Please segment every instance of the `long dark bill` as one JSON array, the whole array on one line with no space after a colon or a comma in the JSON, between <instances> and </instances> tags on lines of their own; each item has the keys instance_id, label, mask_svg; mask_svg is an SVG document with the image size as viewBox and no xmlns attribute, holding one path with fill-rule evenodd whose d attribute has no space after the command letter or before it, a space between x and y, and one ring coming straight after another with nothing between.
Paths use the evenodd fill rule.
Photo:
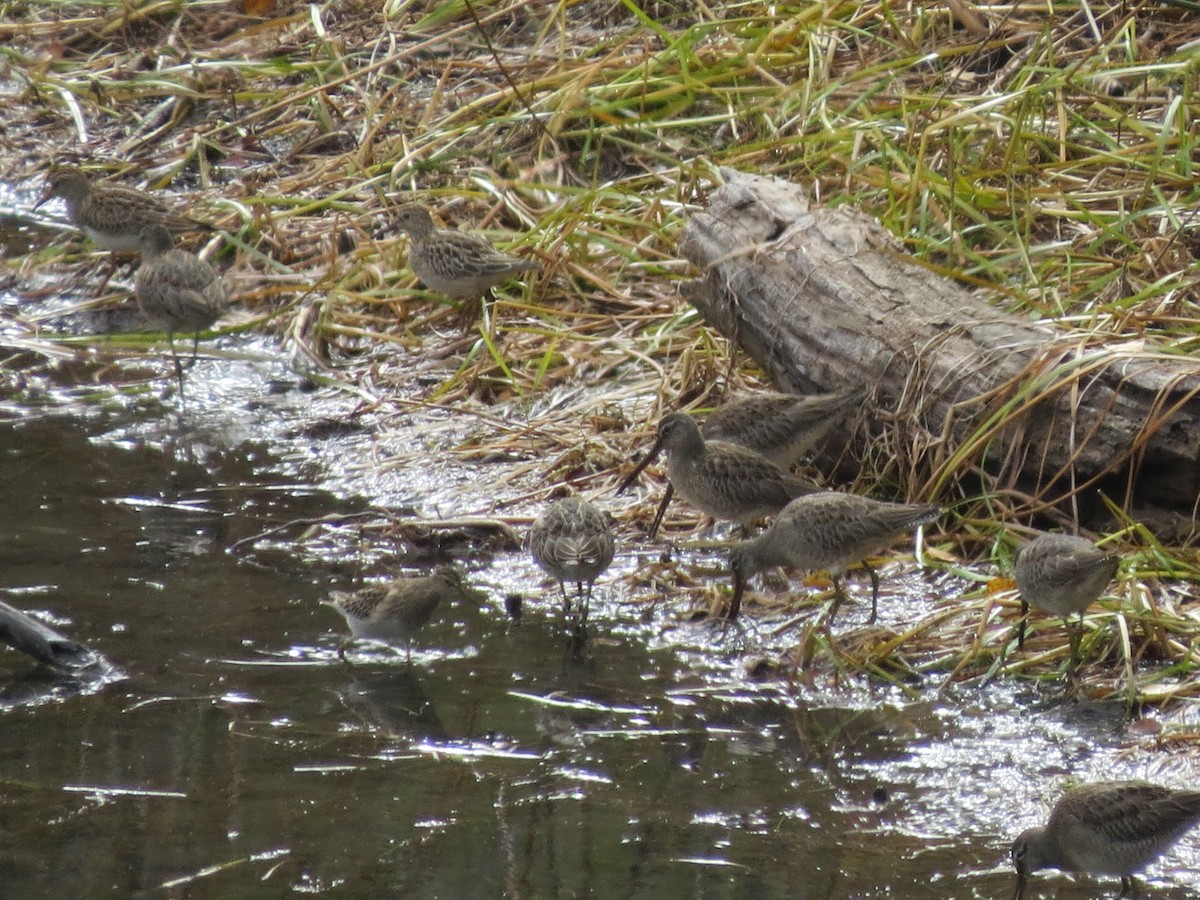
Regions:
<instances>
[{"instance_id":1,"label":"long dark bill","mask_svg":"<svg viewBox=\"0 0 1200 900\"><path fill-rule=\"evenodd\" d=\"M668 482L663 496L648 534L649 539L654 539L661 524L674 493L673 486Z\"/></svg>"},{"instance_id":2,"label":"long dark bill","mask_svg":"<svg viewBox=\"0 0 1200 900\"><path fill-rule=\"evenodd\" d=\"M50 200L53 195L53 188L48 187L35 204L33 210L38 210L43 205Z\"/></svg>"},{"instance_id":3,"label":"long dark bill","mask_svg":"<svg viewBox=\"0 0 1200 900\"><path fill-rule=\"evenodd\" d=\"M616 493L619 494L624 492L634 481L641 472L656 458L662 447L663 439L661 435L655 442L647 453L634 469L621 483L618 487Z\"/></svg>"}]
</instances>

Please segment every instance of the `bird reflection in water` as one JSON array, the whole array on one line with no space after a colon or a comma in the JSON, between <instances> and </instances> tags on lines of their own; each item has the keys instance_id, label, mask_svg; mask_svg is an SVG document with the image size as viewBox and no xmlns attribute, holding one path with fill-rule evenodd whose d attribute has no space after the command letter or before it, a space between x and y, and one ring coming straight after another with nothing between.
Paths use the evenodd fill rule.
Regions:
<instances>
[{"instance_id":1,"label":"bird reflection in water","mask_svg":"<svg viewBox=\"0 0 1200 900\"><path fill-rule=\"evenodd\" d=\"M360 675L353 669L349 669L354 676L336 692L344 705L373 727L385 733L388 737L438 741L446 739L448 735L431 698L414 671L409 669L391 670Z\"/></svg>"}]
</instances>

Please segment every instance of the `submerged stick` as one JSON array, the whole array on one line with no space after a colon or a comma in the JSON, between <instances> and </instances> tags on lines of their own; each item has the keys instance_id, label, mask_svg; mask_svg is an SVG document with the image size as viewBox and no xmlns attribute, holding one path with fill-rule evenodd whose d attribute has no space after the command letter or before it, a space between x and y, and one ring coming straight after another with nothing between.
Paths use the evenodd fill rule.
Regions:
<instances>
[{"instance_id":1,"label":"submerged stick","mask_svg":"<svg viewBox=\"0 0 1200 900\"><path fill-rule=\"evenodd\" d=\"M0 600L0 641L44 664L60 671L75 672L92 668L103 663L103 657L82 644L66 637L44 623Z\"/></svg>"}]
</instances>

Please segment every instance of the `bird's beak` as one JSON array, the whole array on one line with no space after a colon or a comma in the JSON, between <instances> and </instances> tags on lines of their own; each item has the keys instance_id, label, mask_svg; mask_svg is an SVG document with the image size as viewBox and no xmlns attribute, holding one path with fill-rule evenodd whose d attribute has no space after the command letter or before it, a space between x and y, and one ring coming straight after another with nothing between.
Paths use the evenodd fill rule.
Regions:
<instances>
[{"instance_id":1,"label":"bird's beak","mask_svg":"<svg viewBox=\"0 0 1200 900\"><path fill-rule=\"evenodd\" d=\"M646 468L649 463L653 461L661 450L663 441L662 435L654 443L649 451L637 465L633 471L621 482L617 489L618 494L624 492L633 482L642 471Z\"/></svg>"},{"instance_id":2,"label":"bird's beak","mask_svg":"<svg viewBox=\"0 0 1200 900\"><path fill-rule=\"evenodd\" d=\"M1021 616L1018 628L1018 645L1019 649L1023 649L1026 630L1026 626L1029 607L1026 601L1022 598L1021 605Z\"/></svg>"},{"instance_id":3,"label":"bird's beak","mask_svg":"<svg viewBox=\"0 0 1200 900\"><path fill-rule=\"evenodd\" d=\"M48 186L32 209L35 211L53 197L53 186Z\"/></svg>"},{"instance_id":4,"label":"bird's beak","mask_svg":"<svg viewBox=\"0 0 1200 900\"><path fill-rule=\"evenodd\" d=\"M653 539L656 535L661 525L673 495L673 486L668 482L654 520L648 533L648 538Z\"/></svg>"}]
</instances>

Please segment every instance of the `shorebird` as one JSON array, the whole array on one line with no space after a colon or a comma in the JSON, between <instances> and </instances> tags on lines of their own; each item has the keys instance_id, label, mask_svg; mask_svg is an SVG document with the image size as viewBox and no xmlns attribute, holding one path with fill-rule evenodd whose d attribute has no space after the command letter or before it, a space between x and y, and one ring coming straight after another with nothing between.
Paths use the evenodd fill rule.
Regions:
<instances>
[{"instance_id":1,"label":"shorebird","mask_svg":"<svg viewBox=\"0 0 1200 900\"><path fill-rule=\"evenodd\" d=\"M581 619L585 621L594 582L611 564L615 551L612 517L588 501L575 497L567 497L552 503L536 519L530 531L529 546L535 562L546 572L558 581L563 598L564 614L570 614L570 600L564 584L569 581L576 582L580 604Z\"/></svg>"},{"instance_id":2,"label":"shorebird","mask_svg":"<svg viewBox=\"0 0 1200 900\"><path fill-rule=\"evenodd\" d=\"M87 175L75 168L63 167L50 170L47 188L34 208L38 208L54 197L62 197L66 203L69 220L97 245L105 250L130 252L138 249L143 229L149 225L159 225L174 233L193 231L214 231L213 226L176 213L157 197L143 191L119 185L93 182Z\"/></svg>"},{"instance_id":3,"label":"shorebird","mask_svg":"<svg viewBox=\"0 0 1200 900\"><path fill-rule=\"evenodd\" d=\"M432 575L398 578L388 584L369 585L352 592L335 591L322 603L332 607L343 616L352 633L352 639L391 645L403 643L406 650L406 659L411 662L411 641L414 634L428 623L438 606L444 601L470 598L473 593L460 570L453 566L441 566ZM346 638L339 647L339 656L345 660L345 648L351 640Z\"/></svg>"},{"instance_id":4,"label":"shorebird","mask_svg":"<svg viewBox=\"0 0 1200 900\"><path fill-rule=\"evenodd\" d=\"M225 311L227 297L221 279L207 262L182 249L172 249L172 237L166 227L160 224L150 224L143 227L137 244L143 260L135 276L135 294L139 308L152 325L163 328L167 333L181 394L183 390L183 369L173 343L174 331L190 331L194 334L193 361L196 355L200 331L211 326Z\"/></svg>"},{"instance_id":5,"label":"shorebird","mask_svg":"<svg viewBox=\"0 0 1200 900\"><path fill-rule=\"evenodd\" d=\"M737 619L746 582L753 574L773 566L790 566L806 570L822 570L828 572L834 582L835 598L827 619L830 625L845 595L839 579L850 566L886 548L905 532L936 520L942 512L938 506L891 503L839 492L823 492L800 497L790 502L771 525L761 535L737 545L731 553L730 564L733 577L733 594L726 618L731 621ZM869 623L876 620L879 582L878 575L870 566L866 566L872 581L872 608Z\"/></svg>"},{"instance_id":6,"label":"shorebird","mask_svg":"<svg viewBox=\"0 0 1200 900\"><path fill-rule=\"evenodd\" d=\"M826 436L836 423L866 396L866 388L854 388L831 393L802 396L770 392L764 392L731 401L713 410L704 420L700 431L707 441L717 440L738 445L754 451L785 470L789 469ZM675 490L669 482L649 532L650 539L655 536Z\"/></svg>"},{"instance_id":7,"label":"shorebird","mask_svg":"<svg viewBox=\"0 0 1200 900\"><path fill-rule=\"evenodd\" d=\"M1200 792L1174 789L1137 781L1083 784L1064 793L1052 811L1045 827L1028 829L1017 837L1010 850L1018 877L1014 900L1022 900L1029 873L1050 868L1085 874L1118 876L1121 880L1121 898L1135 891L1134 875L1200 821Z\"/></svg>"},{"instance_id":8,"label":"shorebird","mask_svg":"<svg viewBox=\"0 0 1200 900\"><path fill-rule=\"evenodd\" d=\"M764 392L733 400L713 410L702 422L701 431L706 440L719 440L740 445L759 453L782 468L789 468L797 462L830 432L866 395L866 389L861 387L828 393L802 396L770 392Z\"/></svg>"},{"instance_id":9,"label":"shorebird","mask_svg":"<svg viewBox=\"0 0 1200 900\"><path fill-rule=\"evenodd\" d=\"M700 511L718 520L732 520L747 526L762 517L775 514L795 498L819 490L812 482L784 470L758 453L737 445L720 441L706 441L693 418L684 412L673 412L659 422L656 440L646 455L618 488L618 493L626 489L663 448L667 454L668 479L674 490Z\"/></svg>"},{"instance_id":10,"label":"shorebird","mask_svg":"<svg viewBox=\"0 0 1200 900\"><path fill-rule=\"evenodd\" d=\"M1018 646L1023 648L1029 605L1063 618L1065 624L1071 613L1079 613L1078 629L1071 629L1071 666L1075 664L1082 632L1083 615L1086 608L1098 598L1115 576L1120 560L1118 555L1104 551L1082 537L1060 534L1042 534L1017 549L1014 558L1015 575L1022 605L1018 636Z\"/></svg>"},{"instance_id":11,"label":"shorebird","mask_svg":"<svg viewBox=\"0 0 1200 900\"><path fill-rule=\"evenodd\" d=\"M395 226L410 236L408 259L409 266L426 287L454 299L464 300L463 319L473 319L483 298L491 294L493 288L518 273L540 268L536 261L517 257L498 250L485 238L480 235L453 230L436 230L430 212L421 205L412 204L401 207L396 213Z\"/></svg>"}]
</instances>

